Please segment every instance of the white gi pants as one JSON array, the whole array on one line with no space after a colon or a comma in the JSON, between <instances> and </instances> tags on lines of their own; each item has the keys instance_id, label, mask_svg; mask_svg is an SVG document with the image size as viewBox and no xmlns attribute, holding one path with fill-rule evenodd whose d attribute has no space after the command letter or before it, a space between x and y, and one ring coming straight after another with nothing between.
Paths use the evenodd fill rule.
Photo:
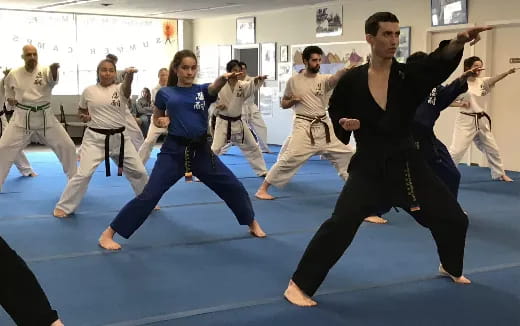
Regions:
<instances>
[{"instance_id":1,"label":"white gi pants","mask_svg":"<svg viewBox=\"0 0 520 326\"><path fill-rule=\"evenodd\" d=\"M136 121L134 116L132 115L128 109L125 110L126 128L126 133L130 138L133 145L136 151L138 151L140 147L141 147L144 141L144 137L142 132Z\"/></svg>"},{"instance_id":2,"label":"white gi pants","mask_svg":"<svg viewBox=\"0 0 520 326\"><path fill-rule=\"evenodd\" d=\"M31 135L35 133L40 137L42 141L54 151L61 163L65 173L69 179L75 175L77 170L77 158L75 145L70 137L65 130L63 126L57 122L44 129L40 129L28 130L24 128L16 126L14 123L10 123L7 127L0 141L0 188L4 183L11 166L14 162L20 153L30 142Z\"/></svg>"},{"instance_id":3,"label":"white gi pants","mask_svg":"<svg viewBox=\"0 0 520 326\"><path fill-rule=\"evenodd\" d=\"M346 180L348 176L347 168L351 158L355 151L350 145L346 145L340 142L335 136L333 128L329 118L325 120L329 127L330 143L326 143L326 137L325 126L320 122L312 124L308 121L302 119L296 118L293 124L293 129L291 135L287 138L275 164L271 168L265 179L268 183L277 187L281 187L285 186L303 164L311 157L315 155L321 154L325 159L329 160L336 169L341 177ZM312 134L315 142L312 146L310 134L310 128L312 128Z\"/></svg>"},{"instance_id":4,"label":"white gi pants","mask_svg":"<svg viewBox=\"0 0 520 326\"><path fill-rule=\"evenodd\" d=\"M231 122L231 137L230 142L234 145L238 146L241 150L255 172L259 176L264 176L267 172L267 168L260 149L247 125L241 120ZM227 131L228 121L217 116L211 149L216 155L220 155L222 149L227 143Z\"/></svg>"},{"instance_id":5,"label":"white gi pants","mask_svg":"<svg viewBox=\"0 0 520 326\"><path fill-rule=\"evenodd\" d=\"M150 124L146 138L141 146L138 151L139 156L144 164L149 160L153 147L157 141L160 136L164 134L167 134L168 130L167 128L160 128L156 126L153 122L153 115L152 117L152 121Z\"/></svg>"},{"instance_id":6,"label":"white gi pants","mask_svg":"<svg viewBox=\"0 0 520 326\"><path fill-rule=\"evenodd\" d=\"M28 176L35 173L34 172L28 160L23 151L20 151L18 155L16 157L14 161L15 166L16 166L20 173L24 176ZM8 124L8 122L4 114L0 118L2 122L1 124L2 126L2 130L1 134L3 135Z\"/></svg>"},{"instance_id":7,"label":"white gi pants","mask_svg":"<svg viewBox=\"0 0 520 326\"><path fill-rule=\"evenodd\" d=\"M87 129L83 138L79 167L77 173L68 183L56 207L62 210L67 214L73 213L79 205L86 192L87 188L92 176L99 164L105 160L105 135ZM125 141L123 168L123 173L131 184L136 195L140 194L148 181L148 175L130 139L124 131ZM110 147L109 154L112 160L118 163L121 136L120 134L110 135Z\"/></svg>"},{"instance_id":8,"label":"white gi pants","mask_svg":"<svg viewBox=\"0 0 520 326\"><path fill-rule=\"evenodd\" d=\"M486 155L491 171L491 175L493 179L497 179L504 175L505 173L497 144L491 131L489 122L485 116L478 119L475 117L459 113L456 119L452 142L449 151L455 164L459 164L466 151L472 142L474 142L478 149Z\"/></svg>"},{"instance_id":9,"label":"white gi pants","mask_svg":"<svg viewBox=\"0 0 520 326\"><path fill-rule=\"evenodd\" d=\"M267 144L267 127L264 121L261 113L256 105L249 107L248 113L244 119L249 127L254 133L256 135L258 144L262 152L271 152Z\"/></svg>"}]
</instances>

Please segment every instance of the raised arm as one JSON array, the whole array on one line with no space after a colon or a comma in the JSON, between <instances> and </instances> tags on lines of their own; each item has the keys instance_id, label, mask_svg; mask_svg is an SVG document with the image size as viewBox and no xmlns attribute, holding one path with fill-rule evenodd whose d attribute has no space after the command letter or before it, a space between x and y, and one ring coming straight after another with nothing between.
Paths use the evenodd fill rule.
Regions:
<instances>
[{"instance_id":1,"label":"raised arm","mask_svg":"<svg viewBox=\"0 0 520 326\"><path fill-rule=\"evenodd\" d=\"M131 94L131 86L133 79L133 75L138 71L135 67L130 67L125 69L124 80L123 79L122 92L124 97L126 98L130 98Z\"/></svg>"},{"instance_id":2,"label":"raised arm","mask_svg":"<svg viewBox=\"0 0 520 326\"><path fill-rule=\"evenodd\" d=\"M509 75L515 73L518 68L512 68L505 72L490 78L485 81L489 87L493 87L499 81L500 81Z\"/></svg>"},{"instance_id":3,"label":"raised arm","mask_svg":"<svg viewBox=\"0 0 520 326\"><path fill-rule=\"evenodd\" d=\"M226 73L216 79L208 88L208 93L212 96L217 96L219 92L225 85L228 80L233 78L237 78L243 75L243 73L241 72L232 72L230 73Z\"/></svg>"},{"instance_id":4,"label":"raised arm","mask_svg":"<svg viewBox=\"0 0 520 326\"><path fill-rule=\"evenodd\" d=\"M456 37L450 41L448 45L443 48L441 52L441 56L445 59L450 60L455 58L458 54L458 53L464 49L464 46L467 42L471 46L477 43L481 38L480 33L493 29L489 26L480 26L476 27L470 28L462 32L458 33Z\"/></svg>"},{"instance_id":5,"label":"raised arm","mask_svg":"<svg viewBox=\"0 0 520 326\"><path fill-rule=\"evenodd\" d=\"M346 72L355 67L359 65L356 63L352 63L347 67L345 67L337 71L332 77L327 80L328 84L329 90L334 88L337 84L341 78Z\"/></svg>"},{"instance_id":6,"label":"raised arm","mask_svg":"<svg viewBox=\"0 0 520 326\"><path fill-rule=\"evenodd\" d=\"M54 63L49 66L49 67L52 79L52 81L57 82L58 80L58 70L60 66L59 63Z\"/></svg>"},{"instance_id":7,"label":"raised arm","mask_svg":"<svg viewBox=\"0 0 520 326\"><path fill-rule=\"evenodd\" d=\"M465 72L458 78L453 81L445 87L441 87L437 88L437 93L435 107L439 112L450 106L455 107L467 107L470 105L465 101L461 100L457 101L457 99L460 95L468 90L467 79L472 76L475 76L478 71L482 69L478 68L475 68Z\"/></svg>"}]
</instances>

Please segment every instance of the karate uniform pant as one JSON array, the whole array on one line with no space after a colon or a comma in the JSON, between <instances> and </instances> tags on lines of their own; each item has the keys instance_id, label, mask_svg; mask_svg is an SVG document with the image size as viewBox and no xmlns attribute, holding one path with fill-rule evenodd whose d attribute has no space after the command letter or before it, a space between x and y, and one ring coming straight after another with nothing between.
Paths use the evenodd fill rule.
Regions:
<instances>
[{"instance_id":1,"label":"karate uniform pant","mask_svg":"<svg viewBox=\"0 0 520 326\"><path fill-rule=\"evenodd\" d=\"M409 162L415 196L420 206L420 211L410 212L410 203L404 176L405 163L403 158L398 158L388 161L386 165L386 176L381 173L363 173L352 171L338 199L331 217L323 223L309 244L292 278L295 283L308 295L312 296L321 284L329 271L341 257L350 244L364 218L374 211L374 206L383 203L401 207L414 217L418 223L429 229L436 243L438 252L442 265L451 275L458 277L462 275L465 240L468 224L468 220L455 198L444 184L436 177L416 151ZM403 237L403 242L408 241Z\"/></svg>"},{"instance_id":2,"label":"karate uniform pant","mask_svg":"<svg viewBox=\"0 0 520 326\"><path fill-rule=\"evenodd\" d=\"M350 145L346 145L340 142L335 136L329 120L330 143L326 142L325 126L321 123L316 123L312 125L312 132L315 143L316 144L312 145L309 130L310 122L300 119L295 119L292 132L282 147L281 152L276 163L272 166L266 177L266 182L277 187L281 187L285 186L303 164L314 155L320 154L326 159L330 161L344 180L348 178L348 165L355 150Z\"/></svg>"},{"instance_id":3,"label":"karate uniform pant","mask_svg":"<svg viewBox=\"0 0 520 326\"><path fill-rule=\"evenodd\" d=\"M242 120L240 120L231 122L231 143L239 147L255 172L259 176L263 176L267 174L267 168L261 151L253 135L247 126ZM220 155L222 149L227 143L227 130L228 122L217 116L215 130L213 136L213 142L210 149L217 155ZM243 132L244 137L242 140L242 133Z\"/></svg>"},{"instance_id":4,"label":"karate uniform pant","mask_svg":"<svg viewBox=\"0 0 520 326\"><path fill-rule=\"evenodd\" d=\"M493 179L497 179L506 174L505 173L500 155L498 146L492 133L488 121L484 116L476 121L474 117L459 113L456 119L452 143L449 150L455 164L459 164L466 151L472 142L476 143L477 148L485 154L491 170L491 175Z\"/></svg>"},{"instance_id":5,"label":"karate uniform pant","mask_svg":"<svg viewBox=\"0 0 520 326\"><path fill-rule=\"evenodd\" d=\"M247 125L252 131L255 135L257 139L258 144L262 152L271 152L267 144L267 127L264 121L261 113L256 105L254 107L250 108L250 112L247 116L245 120Z\"/></svg>"},{"instance_id":6,"label":"karate uniform pant","mask_svg":"<svg viewBox=\"0 0 520 326\"><path fill-rule=\"evenodd\" d=\"M460 184L461 176L460 172L453 161L445 145L437 139L435 141L437 150L436 154L436 158L427 161L428 166L431 168L436 177L438 177L447 187L456 200L457 198ZM386 206L388 207L383 208L374 214L369 215L374 215L381 216L385 214L391 210L391 206ZM432 156L428 152L427 157Z\"/></svg>"},{"instance_id":7,"label":"karate uniform pant","mask_svg":"<svg viewBox=\"0 0 520 326\"><path fill-rule=\"evenodd\" d=\"M149 159L154 146L160 136L167 133L167 128L160 128L156 126L153 122L153 115L152 118L152 122L150 125L146 138L141 146L138 151L139 156L145 165Z\"/></svg>"},{"instance_id":8,"label":"karate uniform pant","mask_svg":"<svg viewBox=\"0 0 520 326\"><path fill-rule=\"evenodd\" d=\"M142 145L144 141L144 137L142 132L134 117L130 112L127 108L125 111L126 129L126 133L130 138L133 145L137 152L139 149Z\"/></svg>"},{"instance_id":9,"label":"karate uniform pant","mask_svg":"<svg viewBox=\"0 0 520 326\"><path fill-rule=\"evenodd\" d=\"M13 162L16 167L23 176L28 176L32 174L34 174L34 172L28 160L23 151L20 151ZM5 114L0 117L0 118L2 122L2 130L1 134L3 135L8 124Z\"/></svg>"},{"instance_id":10,"label":"karate uniform pant","mask_svg":"<svg viewBox=\"0 0 520 326\"><path fill-rule=\"evenodd\" d=\"M185 152L186 146L171 136L167 136L156 161L149 180L142 193L125 205L110 225L119 235L128 238L142 225L159 201L163 194L179 180L185 174ZM254 219L254 213L251 201L247 192L243 185L221 161L218 157L214 157L214 167L212 161L209 144L201 144L192 151L191 159L193 175L216 193L234 213L240 225L250 225Z\"/></svg>"},{"instance_id":11,"label":"karate uniform pant","mask_svg":"<svg viewBox=\"0 0 520 326\"><path fill-rule=\"evenodd\" d=\"M0 141L0 175L0 190L9 172L10 168L20 153L30 142L31 134L37 133L41 140L53 150L62 164L65 173L69 179L75 175L77 170L77 158L75 144L62 126L57 123L45 129L29 130L17 126L11 122L7 127Z\"/></svg>"},{"instance_id":12,"label":"karate uniform pant","mask_svg":"<svg viewBox=\"0 0 520 326\"><path fill-rule=\"evenodd\" d=\"M0 304L12 318L17 325L30 326L49 326L58 319L58 315L56 311L52 309L46 296L43 290L32 272L21 257L0 237Z\"/></svg>"},{"instance_id":13,"label":"karate uniform pant","mask_svg":"<svg viewBox=\"0 0 520 326\"><path fill-rule=\"evenodd\" d=\"M99 164L105 160L105 135L87 129L83 138L80 161L78 170L75 176L70 179L56 207L68 214L74 212L79 205L86 192L92 176ZM129 138L125 133L125 139L123 169L123 174L129 180L136 195L140 194L143 190L148 180L147 172ZM117 164L119 159L119 154L121 134L110 135L110 148L109 153L112 160Z\"/></svg>"}]
</instances>

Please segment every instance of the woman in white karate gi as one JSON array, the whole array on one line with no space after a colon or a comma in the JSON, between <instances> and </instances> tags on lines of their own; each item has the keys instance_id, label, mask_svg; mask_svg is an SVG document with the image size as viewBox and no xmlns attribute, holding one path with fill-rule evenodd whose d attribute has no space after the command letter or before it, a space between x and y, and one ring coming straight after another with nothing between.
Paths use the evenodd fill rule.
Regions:
<instances>
[{"instance_id":1,"label":"woman in white karate gi","mask_svg":"<svg viewBox=\"0 0 520 326\"><path fill-rule=\"evenodd\" d=\"M106 175L110 177L110 169L109 156L118 164L118 175L122 175L123 171L125 175L130 182L136 195L140 194L148 180L146 171L132 143L125 130L126 125L125 118L127 108L126 104L131 93L131 85L136 69L127 67L124 82L116 85L116 67L114 62L105 59L97 66L98 83L86 88L80 98L79 108L80 118L89 123L83 139L80 162L77 174L70 180L54 210L53 216L60 218L65 217L75 211L84 195L92 175L100 163L105 160Z\"/></svg>"}]
</instances>

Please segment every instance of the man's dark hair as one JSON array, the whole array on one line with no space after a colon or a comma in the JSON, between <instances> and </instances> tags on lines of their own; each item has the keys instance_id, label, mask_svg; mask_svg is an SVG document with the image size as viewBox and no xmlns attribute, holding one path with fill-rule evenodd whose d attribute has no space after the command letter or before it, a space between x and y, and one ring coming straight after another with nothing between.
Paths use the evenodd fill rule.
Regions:
<instances>
[{"instance_id":1,"label":"man's dark hair","mask_svg":"<svg viewBox=\"0 0 520 326\"><path fill-rule=\"evenodd\" d=\"M418 62L426 58L429 55L426 53L421 51L417 51L412 54L407 58L406 63L411 63Z\"/></svg>"},{"instance_id":2,"label":"man's dark hair","mask_svg":"<svg viewBox=\"0 0 520 326\"><path fill-rule=\"evenodd\" d=\"M240 69L241 67L240 62L238 60L234 59L230 61L226 64L226 70L228 73L232 71L234 67L238 67Z\"/></svg>"},{"instance_id":3,"label":"man's dark hair","mask_svg":"<svg viewBox=\"0 0 520 326\"><path fill-rule=\"evenodd\" d=\"M397 17L393 14L389 12L377 12L370 16L365 22L365 34L369 34L375 36L376 36L380 26L379 25L380 22L384 22L399 23L399 21Z\"/></svg>"},{"instance_id":4,"label":"man's dark hair","mask_svg":"<svg viewBox=\"0 0 520 326\"><path fill-rule=\"evenodd\" d=\"M323 51L320 47L316 46L308 46L303 50L302 55L302 59L307 61L311 59L310 58L312 54L316 54L323 55Z\"/></svg>"},{"instance_id":5,"label":"man's dark hair","mask_svg":"<svg viewBox=\"0 0 520 326\"><path fill-rule=\"evenodd\" d=\"M464 71L471 69L471 68L475 62L479 61L482 62L481 58L480 58L476 56L472 56L464 60L463 65Z\"/></svg>"}]
</instances>

